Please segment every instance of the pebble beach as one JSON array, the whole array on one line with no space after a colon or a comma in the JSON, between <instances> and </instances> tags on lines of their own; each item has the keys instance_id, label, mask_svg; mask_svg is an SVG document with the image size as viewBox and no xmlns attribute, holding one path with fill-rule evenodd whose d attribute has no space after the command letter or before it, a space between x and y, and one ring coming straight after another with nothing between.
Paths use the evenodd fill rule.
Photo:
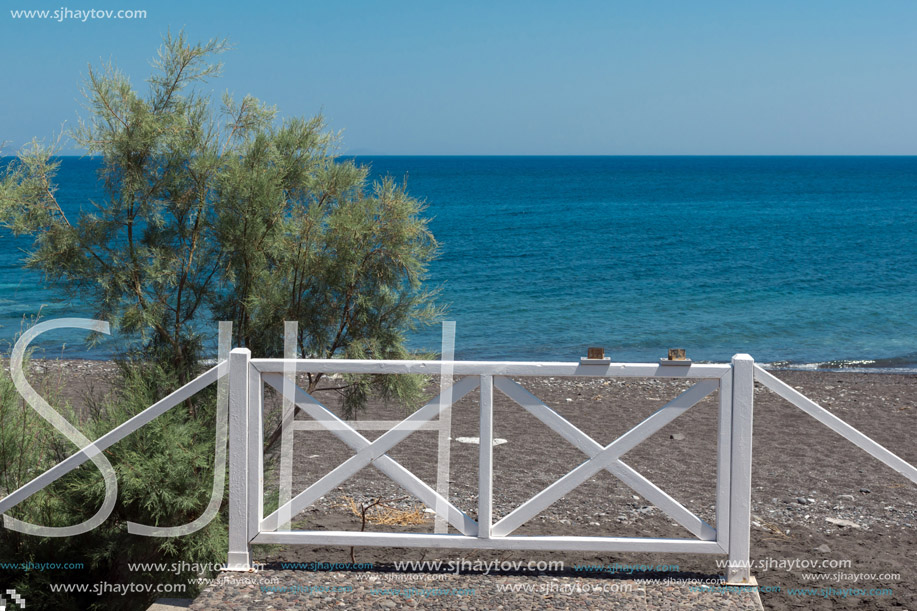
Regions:
<instances>
[{"instance_id":1,"label":"pebble beach","mask_svg":"<svg viewBox=\"0 0 917 611\"><path fill-rule=\"evenodd\" d=\"M917 566L917 487L765 388L756 385L753 453L751 559L764 609L905 609L917 607L917 591L911 579ZM605 608L612 600L646 609L659 589L645 584L669 579L668 600L698 599L701 607L711 603L689 585L713 581L724 574L720 556L672 554L626 554L362 548L351 549L314 546L254 546L254 558L267 567L248 585L217 577L194 602L191 608L306 608L330 605L345 608L386 608L390 600L399 606L477 608ZM912 464L917 463L917 375L903 375L774 370L775 375ZM716 396L715 392L624 456L623 460L711 525L715 523ZM518 378L519 383L598 442L608 444L691 385L687 380L574 378ZM495 521L582 462L584 455L502 394L495 391L493 436L504 441L494 447L494 517ZM609 474L602 472L513 533L637 537L691 537L689 533ZM351 507L377 499L390 508L422 515L418 523L400 526L367 524L365 530L433 532L432 514L381 473L368 467L294 518L294 528L314 530L361 530L361 519ZM454 405L449 498L473 518L477 507L478 396L475 390ZM328 433L310 431L295 434L293 490L298 492L348 458L352 453ZM29 378L63 380L64 395L75 403L88 392L102 392L117 379L112 363L87 361L35 361ZM436 434L417 431L388 454L432 486L436 479ZM439 576L443 571L397 569L395 562L555 562L553 569L542 571L475 571ZM463 597L406 596L403 574L417 572L410 586L477 592ZM406 415L400 407L373 400L360 418L396 421ZM750 596L718 592L716 608L757 608ZM630 593L574 592L576 585L632 584ZM277 471L269 468L266 474L266 505L276 499ZM309 571L303 566L344 565L356 561L364 570ZM339 396L332 392L315 394L332 410L339 409ZM506 592L506 583L529 585L531 591ZM264 590L266 579L289 592ZM265 411L277 410L277 397L268 398ZM370 440L384 431L366 431Z\"/></svg>"}]
</instances>

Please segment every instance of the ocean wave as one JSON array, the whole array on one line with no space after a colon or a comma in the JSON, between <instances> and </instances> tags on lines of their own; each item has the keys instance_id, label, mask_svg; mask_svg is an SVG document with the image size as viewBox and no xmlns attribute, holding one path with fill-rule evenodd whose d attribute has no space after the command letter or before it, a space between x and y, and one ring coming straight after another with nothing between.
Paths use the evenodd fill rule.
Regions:
<instances>
[{"instance_id":1,"label":"ocean wave","mask_svg":"<svg viewBox=\"0 0 917 611\"><path fill-rule=\"evenodd\" d=\"M811 371L842 372L867 373L902 374L917 374L917 352L903 356L880 359L842 359L818 362L808 362L778 361L761 364L765 369Z\"/></svg>"}]
</instances>

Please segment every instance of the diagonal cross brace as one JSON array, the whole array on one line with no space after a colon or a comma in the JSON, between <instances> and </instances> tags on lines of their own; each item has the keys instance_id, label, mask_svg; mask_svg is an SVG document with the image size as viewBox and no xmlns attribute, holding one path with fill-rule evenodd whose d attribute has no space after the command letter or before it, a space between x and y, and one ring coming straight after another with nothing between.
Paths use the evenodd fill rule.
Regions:
<instances>
[{"instance_id":1,"label":"diagonal cross brace","mask_svg":"<svg viewBox=\"0 0 917 611\"><path fill-rule=\"evenodd\" d=\"M715 540L717 531L694 514L669 495L639 473L618 459L606 468L609 472L660 509L694 535L703 540ZM570 443L592 458L603 450L603 446L549 407L526 389L511 379L502 376L495 378L495 386L515 402L521 406ZM712 391L706 391L702 397Z\"/></svg>"},{"instance_id":2,"label":"diagonal cross brace","mask_svg":"<svg viewBox=\"0 0 917 611\"><path fill-rule=\"evenodd\" d=\"M639 474L619 461L619 457L629 451L718 388L718 380L703 380L668 403L635 427L608 445L603 447L593 453L593 446L584 443L584 439L572 431L577 431L584 437L588 436L554 412L556 419L551 418L550 428L559 427L576 440L571 442L586 453L591 455L590 459L580 465L505 516L492 527L492 536L506 536L603 469L609 469L617 477L616 469L627 477L621 480L629 485ZM506 386L498 379L494 382L503 391ZM547 417L546 411L541 413Z\"/></svg>"},{"instance_id":3,"label":"diagonal cross brace","mask_svg":"<svg viewBox=\"0 0 917 611\"><path fill-rule=\"evenodd\" d=\"M477 523L424 482L385 453L417 429L416 425L429 420L438 415L443 407L437 397L372 442L358 432L297 386L295 390L295 403L357 453L317 481L262 521L260 531L275 531L279 525L279 516L285 511L294 516L368 465L373 465L431 508L446 507L445 518L459 531L467 535L474 535L477 531ZM456 383L451 390L454 403L479 386L480 378L476 376L469 376ZM284 380L282 375L265 373L263 380L283 394Z\"/></svg>"},{"instance_id":4,"label":"diagonal cross brace","mask_svg":"<svg viewBox=\"0 0 917 611\"><path fill-rule=\"evenodd\" d=\"M180 388L115 428L46 471L4 498L0 498L0 515L5 513L23 501L68 473L156 418L228 374L229 369L227 361L223 361Z\"/></svg>"},{"instance_id":5,"label":"diagonal cross brace","mask_svg":"<svg viewBox=\"0 0 917 611\"><path fill-rule=\"evenodd\" d=\"M917 484L917 468L879 444L796 390L758 365L754 365L754 379L760 383L832 430L842 436L894 470L903 475L913 482Z\"/></svg>"}]
</instances>

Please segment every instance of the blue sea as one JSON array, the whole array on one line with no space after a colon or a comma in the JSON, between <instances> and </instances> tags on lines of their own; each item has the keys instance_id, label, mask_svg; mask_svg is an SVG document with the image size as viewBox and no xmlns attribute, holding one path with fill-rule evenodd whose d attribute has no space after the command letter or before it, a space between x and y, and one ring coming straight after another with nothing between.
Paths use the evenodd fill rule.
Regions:
<instances>
[{"instance_id":1,"label":"blue sea","mask_svg":"<svg viewBox=\"0 0 917 611\"><path fill-rule=\"evenodd\" d=\"M917 157L390 157L359 157L375 174L406 178L410 194L427 202L432 231L441 245L441 255L431 268L431 283L443 286L442 299L449 307L447 319L456 321L456 356L464 359L575 360L590 346L602 346L615 361L655 361L673 347L685 348L692 360L723 361L742 351L759 361L795 367L887 371L917 368ZM44 285L40 276L21 270L21 256L29 243L0 230L0 340L12 341L25 319L42 310L42 317L93 316L92 304ZM64 157L59 177L59 200L71 215L102 197L96 179L97 159ZM116 340L89 349L77 335L46 337L41 344L46 356L109 358L124 348ZM439 351L440 331L434 327L411 337L411 346Z\"/></svg>"}]
</instances>

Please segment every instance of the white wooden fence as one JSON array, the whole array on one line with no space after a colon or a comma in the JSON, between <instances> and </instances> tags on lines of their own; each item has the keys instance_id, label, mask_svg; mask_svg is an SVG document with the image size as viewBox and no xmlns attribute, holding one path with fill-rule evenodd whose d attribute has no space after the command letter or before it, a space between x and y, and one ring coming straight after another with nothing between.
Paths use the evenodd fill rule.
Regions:
<instances>
[{"instance_id":1,"label":"white wooden fence","mask_svg":"<svg viewBox=\"0 0 917 611\"><path fill-rule=\"evenodd\" d=\"M439 373L442 361L316 360L251 359L248 350L236 349L230 356L230 517L229 566L239 571L251 568L251 543L576 551L728 554L727 583L752 584L749 566L751 467L754 384L757 380L916 483L916 469L756 365L750 355L738 354L730 364L601 364L529 362L450 362L454 375L463 377L452 388L452 403L480 387L480 436L477 521L387 455L389 450L417 430L424 428L449 404L436 398L370 443L351 423L342 420L297 386L294 397L284 393L283 371L365 374ZM711 526L621 460L621 456L719 388L719 402L716 497L716 527ZM698 382L613 442L603 446L546 405L510 378L523 376L685 378ZM493 522L493 392L495 387L585 454L587 460L499 520ZM298 513L371 464L431 508L444 508L437 511L457 532L440 534L278 530L281 517ZM524 536L511 534L570 491L604 469L652 503L695 537L678 539L581 536ZM353 450L354 455L269 515L263 512L262 405L265 383L304 410L320 428L328 430Z\"/></svg>"},{"instance_id":2,"label":"white wooden fence","mask_svg":"<svg viewBox=\"0 0 917 611\"><path fill-rule=\"evenodd\" d=\"M749 568L751 463L754 384L756 380L917 484L917 469L756 365L750 355L738 354L730 364L603 364L528 362L448 362L455 376L464 376L450 388L450 401L433 400L370 443L351 423L341 420L302 389L284 382L285 371L364 374L441 374L443 361L252 359L247 349L236 349L215 367L0 500L0 515L160 415L228 374L229 378L229 569L252 570L250 545L259 543L574 551L703 553L729 555L728 584L753 584ZM719 388L719 407L715 527L711 526L621 460L621 456ZM527 376L684 378L698 382L613 442L603 446L546 405L510 378ZM584 462L495 523L493 519L493 387L508 396L586 455ZM374 466L434 510L459 533L398 533L280 530L287 516L295 515L368 465ZM544 509L604 469L651 502L695 537L679 539L579 536L528 536L511 534ZM477 521L386 454L390 449L417 430L431 427L431 419L476 388L480 388L480 440ZM266 517L263 508L263 401L265 385L269 385L300 407L316 422L301 428L329 430L353 450L354 455Z\"/></svg>"}]
</instances>

